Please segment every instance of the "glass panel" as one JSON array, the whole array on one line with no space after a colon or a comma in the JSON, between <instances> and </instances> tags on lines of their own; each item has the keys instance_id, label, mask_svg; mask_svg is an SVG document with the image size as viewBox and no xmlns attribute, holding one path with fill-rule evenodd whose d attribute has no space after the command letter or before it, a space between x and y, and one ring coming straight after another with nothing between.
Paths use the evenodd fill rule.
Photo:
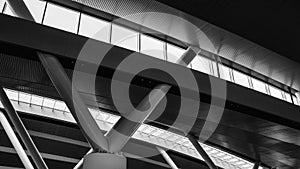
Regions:
<instances>
[{"instance_id":1,"label":"glass panel","mask_svg":"<svg viewBox=\"0 0 300 169\"><path fill-rule=\"evenodd\" d=\"M12 100L18 101L19 95L18 97L19 93L17 91L9 90L6 89L5 91L9 99Z\"/></svg>"},{"instance_id":2,"label":"glass panel","mask_svg":"<svg viewBox=\"0 0 300 169\"><path fill-rule=\"evenodd\" d=\"M60 101L56 101L54 107L54 109L59 110L65 110L66 106L66 104L64 102Z\"/></svg>"},{"instance_id":3,"label":"glass panel","mask_svg":"<svg viewBox=\"0 0 300 169\"><path fill-rule=\"evenodd\" d=\"M191 64L192 62L192 69L208 74L212 74L210 69L211 65L210 67L211 63L211 60L198 55L192 60Z\"/></svg>"},{"instance_id":4,"label":"glass panel","mask_svg":"<svg viewBox=\"0 0 300 169\"><path fill-rule=\"evenodd\" d=\"M141 53L143 53L157 58L165 60L164 53L164 42L153 38L145 35L141 35Z\"/></svg>"},{"instance_id":5,"label":"glass panel","mask_svg":"<svg viewBox=\"0 0 300 169\"><path fill-rule=\"evenodd\" d=\"M19 101L21 102L30 103L31 97L31 95L29 94L20 92L19 95Z\"/></svg>"},{"instance_id":6,"label":"glass panel","mask_svg":"<svg viewBox=\"0 0 300 169\"><path fill-rule=\"evenodd\" d=\"M118 25L112 24L112 35L111 42L114 46L115 45L126 48L130 50L137 51L138 49L138 33L132 30L122 27Z\"/></svg>"},{"instance_id":7,"label":"glass panel","mask_svg":"<svg viewBox=\"0 0 300 169\"><path fill-rule=\"evenodd\" d=\"M254 90L267 94L266 87L265 85L267 84L257 79L253 78L252 77L252 82Z\"/></svg>"},{"instance_id":8,"label":"glass panel","mask_svg":"<svg viewBox=\"0 0 300 169\"><path fill-rule=\"evenodd\" d=\"M225 80L230 81L232 81L230 75L230 68L224 65L218 64L219 65L220 77Z\"/></svg>"},{"instance_id":9,"label":"glass panel","mask_svg":"<svg viewBox=\"0 0 300 169\"><path fill-rule=\"evenodd\" d=\"M55 100L52 99L44 98L43 105L44 107L53 108L55 103Z\"/></svg>"},{"instance_id":10,"label":"glass panel","mask_svg":"<svg viewBox=\"0 0 300 169\"><path fill-rule=\"evenodd\" d=\"M50 3L48 3L43 24L67 31L75 33L77 32L79 17L79 12L74 11L63 7L54 5Z\"/></svg>"},{"instance_id":11,"label":"glass panel","mask_svg":"<svg viewBox=\"0 0 300 169\"><path fill-rule=\"evenodd\" d=\"M79 34L87 37L95 39L100 41L109 42L110 30L110 23L103 20L97 19L99 18L92 17L88 15L82 14L81 17L80 23Z\"/></svg>"},{"instance_id":12,"label":"glass panel","mask_svg":"<svg viewBox=\"0 0 300 169\"><path fill-rule=\"evenodd\" d=\"M292 103L291 96L288 92L284 92L285 96L285 100L288 102Z\"/></svg>"},{"instance_id":13,"label":"glass panel","mask_svg":"<svg viewBox=\"0 0 300 169\"><path fill-rule=\"evenodd\" d=\"M31 13L33 17L37 23L41 23L43 14L44 12L44 10L46 3L45 1L35 0L23 0L25 3L27 7Z\"/></svg>"},{"instance_id":14,"label":"glass panel","mask_svg":"<svg viewBox=\"0 0 300 169\"><path fill-rule=\"evenodd\" d=\"M241 85L245 87L249 87L248 88L250 87L248 79L248 76L242 73L235 70L233 70L233 74L235 83Z\"/></svg>"},{"instance_id":15,"label":"glass panel","mask_svg":"<svg viewBox=\"0 0 300 169\"><path fill-rule=\"evenodd\" d=\"M5 8L3 12L5 14L12 16L16 16L13 11L12 12L10 5L9 7L8 3L6 3Z\"/></svg>"},{"instance_id":16,"label":"glass panel","mask_svg":"<svg viewBox=\"0 0 300 169\"><path fill-rule=\"evenodd\" d=\"M218 77L218 73L217 64L215 61L211 61L212 65L212 69L211 67L213 73L211 74L214 75L216 77Z\"/></svg>"},{"instance_id":17,"label":"glass panel","mask_svg":"<svg viewBox=\"0 0 300 169\"><path fill-rule=\"evenodd\" d=\"M38 96L34 95L32 95L31 104L35 104L36 105L41 106L43 102L43 97Z\"/></svg>"},{"instance_id":18,"label":"glass panel","mask_svg":"<svg viewBox=\"0 0 300 169\"><path fill-rule=\"evenodd\" d=\"M297 97L293 95L292 98L293 96L293 101L295 105L299 105Z\"/></svg>"},{"instance_id":19,"label":"glass panel","mask_svg":"<svg viewBox=\"0 0 300 169\"><path fill-rule=\"evenodd\" d=\"M4 7L5 1L6 0L0 0L0 12L2 13Z\"/></svg>"},{"instance_id":20,"label":"glass panel","mask_svg":"<svg viewBox=\"0 0 300 169\"><path fill-rule=\"evenodd\" d=\"M270 92L272 96L280 99L283 99L282 92L281 90L277 88L270 85L269 86Z\"/></svg>"},{"instance_id":21,"label":"glass panel","mask_svg":"<svg viewBox=\"0 0 300 169\"><path fill-rule=\"evenodd\" d=\"M169 62L176 63L177 61L182 55L185 51L184 49L177 47L173 45L167 43L167 59Z\"/></svg>"}]
</instances>

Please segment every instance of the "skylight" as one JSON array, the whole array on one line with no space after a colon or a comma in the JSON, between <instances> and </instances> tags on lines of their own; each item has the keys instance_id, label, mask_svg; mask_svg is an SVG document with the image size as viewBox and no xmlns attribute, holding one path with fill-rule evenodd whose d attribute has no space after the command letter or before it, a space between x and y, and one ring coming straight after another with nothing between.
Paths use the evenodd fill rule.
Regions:
<instances>
[{"instance_id":1,"label":"skylight","mask_svg":"<svg viewBox=\"0 0 300 169\"><path fill-rule=\"evenodd\" d=\"M74 119L67 118L71 115L65 103L62 101L35 95L8 89L5 89L5 91L12 102L16 105L23 104L22 106L15 108L19 111L23 111L27 113L32 113L37 114L37 109L28 109L24 107L29 106L38 106L42 108L48 108L46 109L38 109L39 113L38 115L50 117L75 123ZM169 131L165 130L146 124L142 124L135 133L132 138L147 142L151 144L169 149L203 160L203 159L197 152L189 140L184 136L179 135ZM250 169L253 167L253 163L250 162L228 153L216 148L207 145L199 142L199 143L211 158L216 165L223 168L227 169ZM102 130L106 131L110 130L113 126L120 118L119 116L102 111L97 109L89 108L89 110L99 126ZM58 112L69 114L67 115L63 115ZM0 105L2 108L3 106L1 103ZM49 115L50 112L53 115Z\"/></svg>"}]
</instances>

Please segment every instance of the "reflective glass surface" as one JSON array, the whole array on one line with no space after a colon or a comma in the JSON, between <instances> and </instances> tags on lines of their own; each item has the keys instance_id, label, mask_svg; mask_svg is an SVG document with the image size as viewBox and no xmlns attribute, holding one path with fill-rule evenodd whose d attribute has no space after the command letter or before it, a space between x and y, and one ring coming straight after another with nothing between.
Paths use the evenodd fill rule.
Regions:
<instances>
[{"instance_id":1,"label":"reflective glass surface","mask_svg":"<svg viewBox=\"0 0 300 169\"><path fill-rule=\"evenodd\" d=\"M5 1L6 0L0 0L0 12L2 13L4 7Z\"/></svg>"},{"instance_id":2,"label":"reflective glass surface","mask_svg":"<svg viewBox=\"0 0 300 169\"><path fill-rule=\"evenodd\" d=\"M166 42L161 41L156 39L142 34L141 37L141 53L143 53L160 59L165 60L164 51L164 43Z\"/></svg>"},{"instance_id":3,"label":"reflective glass surface","mask_svg":"<svg viewBox=\"0 0 300 169\"><path fill-rule=\"evenodd\" d=\"M80 25L79 30L79 34L87 37L95 39L100 41L109 42L110 32L110 23L91 16L85 14L81 14Z\"/></svg>"},{"instance_id":4,"label":"reflective glass surface","mask_svg":"<svg viewBox=\"0 0 300 169\"><path fill-rule=\"evenodd\" d=\"M111 44L126 48L127 49L135 51L139 50L138 49L138 33L134 31L118 25L113 24L112 27L112 31Z\"/></svg>"},{"instance_id":5,"label":"reflective glass surface","mask_svg":"<svg viewBox=\"0 0 300 169\"><path fill-rule=\"evenodd\" d=\"M283 99L282 92L281 90L277 88L270 85L269 84L269 88L271 96L281 99Z\"/></svg>"},{"instance_id":6,"label":"reflective glass surface","mask_svg":"<svg viewBox=\"0 0 300 169\"><path fill-rule=\"evenodd\" d=\"M35 22L40 23L41 23L43 14L44 12L44 10L46 3L45 1L35 0L23 0L29 10L35 21Z\"/></svg>"},{"instance_id":7,"label":"reflective glass surface","mask_svg":"<svg viewBox=\"0 0 300 169\"><path fill-rule=\"evenodd\" d=\"M218 64L219 65L220 77L225 80L230 81L232 81L230 75L230 68L224 65Z\"/></svg>"},{"instance_id":8,"label":"reflective glass surface","mask_svg":"<svg viewBox=\"0 0 300 169\"><path fill-rule=\"evenodd\" d=\"M176 63L176 62L182 55L186 50L183 49L167 43L167 61L174 63Z\"/></svg>"},{"instance_id":9,"label":"reflective glass surface","mask_svg":"<svg viewBox=\"0 0 300 169\"><path fill-rule=\"evenodd\" d=\"M233 70L234 82L245 87L249 87L248 88L250 87L248 79L248 76L247 75L242 73L235 70Z\"/></svg>"},{"instance_id":10,"label":"reflective glass surface","mask_svg":"<svg viewBox=\"0 0 300 169\"><path fill-rule=\"evenodd\" d=\"M211 70L210 66L211 68L211 60L198 55L192 60L191 64L192 62L192 69L208 74L212 74Z\"/></svg>"},{"instance_id":11,"label":"reflective glass surface","mask_svg":"<svg viewBox=\"0 0 300 169\"><path fill-rule=\"evenodd\" d=\"M77 33L78 26L79 20L79 12L74 11L63 7L54 5L50 3L48 3L47 7L43 24L49 26L74 33Z\"/></svg>"},{"instance_id":12,"label":"reflective glass surface","mask_svg":"<svg viewBox=\"0 0 300 169\"><path fill-rule=\"evenodd\" d=\"M254 78L252 78L253 89L260 92L267 94L266 88L266 84L264 82Z\"/></svg>"},{"instance_id":13,"label":"reflective glass surface","mask_svg":"<svg viewBox=\"0 0 300 169\"><path fill-rule=\"evenodd\" d=\"M7 15L14 16L16 16L12 10L8 3L6 3L5 7L4 5L4 9L3 13Z\"/></svg>"},{"instance_id":14,"label":"reflective glass surface","mask_svg":"<svg viewBox=\"0 0 300 169\"><path fill-rule=\"evenodd\" d=\"M284 92L285 98L286 101L292 103L291 95L287 92Z\"/></svg>"}]
</instances>

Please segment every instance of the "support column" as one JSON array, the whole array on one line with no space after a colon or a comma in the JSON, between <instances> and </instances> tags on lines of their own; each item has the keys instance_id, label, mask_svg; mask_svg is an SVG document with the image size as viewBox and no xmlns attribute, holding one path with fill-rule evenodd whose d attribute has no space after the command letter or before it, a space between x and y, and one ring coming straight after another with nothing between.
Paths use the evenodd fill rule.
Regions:
<instances>
[{"instance_id":1,"label":"support column","mask_svg":"<svg viewBox=\"0 0 300 169\"><path fill-rule=\"evenodd\" d=\"M159 147L157 147L157 149L161 154L166 161L170 166L172 169L178 169L178 167L176 165L167 153L166 151Z\"/></svg>"},{"instance_id":2,"label":"support column","mask_svg":"<svg viewBox=\"0 0 300 169\"><path fill-rule=\"evenodd\" d=\"M21 161L26 169L34 169L34 168L29 159L23 148L14 132L8 121L2 111L0 111L0 122L4 129L8 137L12 144L18 155L21 160Z\"/></svg>"},{"instance_id":3,"label":"support column","mask_svg":"<svg viewBox=\"0 0 300 169\"><path fill-rule=\"evenodd\" d=\"M48 168L45 163L40 154L34 143L26 129L17 113L13 107L10 101L2 87L0 87L0 98L3 105L6 111L9 118L13 124L16 130L19 135L32 158L38 169L48 169Z\"/></svg>"},{"instance_id":4,"label":"support column","mask_svg":"<svg viewBox=\"0 0 300 169\"><path fill-rule=\"evenodd\" d=\"M92 147L94 151L108 151L108 143L101 130L92 116L87 107L81 98L80 95L72 84L60 62L58 61L56 57L48 54L43 54L39 52L38 53L39 58L47 73L58 92L64 100L70 111L80 128L86 138Z\"/></svg>"},{"instance_id":5,"label":"support column","mask_svg":"<svg viewBox=\"0 0 300 169\"><path fill-rule=\"evenodd\" d=\"M213 162L203 148L202 148L198 142L194 137L195 136L193 136L189 134L187 134L187 136L190 141L196 149L200 155L201 155L205 162L209 167L211 169L217 169L217 168Z\"/></svg>"}]
</instances>

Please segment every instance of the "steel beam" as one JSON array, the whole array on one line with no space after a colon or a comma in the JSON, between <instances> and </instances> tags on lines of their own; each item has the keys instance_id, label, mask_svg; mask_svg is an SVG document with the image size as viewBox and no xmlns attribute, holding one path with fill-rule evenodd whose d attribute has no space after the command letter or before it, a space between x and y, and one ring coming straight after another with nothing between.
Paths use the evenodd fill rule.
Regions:
<instances>
[{"instance_id":1,"label":"steel beam","mask_svg":"<svg viewBox=\"0 0 300 169\"><path fill-rule=\"evenodd\" d=\"M21 161L26 169L34 169L34 168L29 159L25 151L19 141L13 130L5 116L1 110L0 113L0 122L4 129L4 130L6 133L13 146L21 160Z\"/></svg>"},{"instance_id":2,"label":"steel beam","mask_svg":"<svg viewBox=\"0 0 300 169\"><path fill-rule=\"evenodd\" d=\"M9 118L13 124L16 130L23 142L28 151L32 157L32 158L38 169L46 169L48 168L45 163L39 152L30 136L27 131L20 118L15 110L12 105L10 101L2 87L0 87L0 98L3 105L6 111Z\"/></svg>"},{"instance_id":3,"label":"steel beam","mask_svg":"<svg viewBox=\"0 0 300 169\"><path fill-rule=\"evenodd\" d=\"M171 87L170 85L162 84L163 85L156 86L138 105L136 109L128 114L128 117L121 117L111 130L106 134L109 144L109 152L119 152L124 146L136 131L150 115L166 94ZM193 47L189 47L187 51L178 59L177 63L184 66L188 65L191 62L198 52L195 52L195 49Z\"/></svg>"},{"instance_id":4,"label":"steel beam","mask_svg":"<svg viewBox=\"0 0 300 169\"><path fill-rule=\"evenodd\" d=\"M156 87L139 103L139 104L135 110L129 113L128 117L123 117L123 115L110 131L106 135L108 139L109 145L109 151L112 152L119 152L124 146L140 126L149 116L157 106L166 94L171 87L172 86L166 85L160 85Z\"/></svg>"},{"instance_id":5,"label":"steel beam","mask_svg":"<svg viewBox=\"0 0 300 169\"><path fill-rule=\"evenodd\" d=\"M45 54L38 52L39 58L47 73L58 92L64 100L70 111L80 128L86 138L92 147L94 151L108 151L108 144L107 140L99 127L86 106L76 88L72 84L64 69L61 64L56 57L49 54Z\"/></svg>"},{"instance_id":6,"label":"steel beam","mask_svg":"<svg viewBox=\"0 0 300 169\"><path fill-rule=\"evenodd\" d=\"M73 169L82 169L83 161L85 159L82 158L75 166ZM93 151L92 147L86 154L87 155L93 152Z\"/></svg>"},{"instance_id":7,"label":"steel beam","mask_svg":"<svg viewBox=\"0 0 300 169\"><path fill-rule=\"evenodd\" d=\"M195 137L189 134L187 134L187 137L193 145L197 151L202 157L207 165L208 165L210 169L219 169L216 166L205 151L200 145L196 139L194 138Z\"/></svg>"},{"instance_id":8,"label":"steel beam","mask_svg":"<svg viewBox=\"0 0 300 169\"><path fill-rule=\"evenodd\" d=\"M159 147L157 147L157 149L161 154L166 161L170 166L172 169L178 169L178 167L176 165L167 153L166 151Z\"/></svg>"},{"instance_id":9,"label":"steel beam","mask_svg":"<svg viewBox=\"0 0 300 169\"><path fill-rule=\"evenodd\" d=\"M17 16L27 20L33 21L33 22L35 21L33 17L27 7L23 0L6 0L10 6L13 11Z\"/></svg>"},{"instance_id":10,"label":"steel beam","mask_svg":"<svg viewBox=\"0 0 300 169\"><path fill-rule=\"evenodd\" d=\"M253 169L258 169L260 165L260 162L255 162L257 163L254 163Z\"/></svg>"}]
</instances>

